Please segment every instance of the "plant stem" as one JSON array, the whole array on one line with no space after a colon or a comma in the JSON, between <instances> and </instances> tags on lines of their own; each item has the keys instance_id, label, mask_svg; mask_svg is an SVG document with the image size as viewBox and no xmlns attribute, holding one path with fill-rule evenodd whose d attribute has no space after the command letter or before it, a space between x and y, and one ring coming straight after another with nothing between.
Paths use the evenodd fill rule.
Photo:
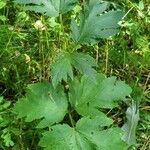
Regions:
<instances>
[{"instance_id":1,"label":"plant stem","mask_svg":"<svg viewBox=\"0 0 150 150\"><path fill-rule=\"evenodd\" d=\"M69 115L69 117L72 127L76 127L74 125L74 121L70 113L68 113Z\"/></svg>"},{"instance_id":2,"label":"plant stem","mask_svg":"<svg viewBox=\"0 0 150 150\"><path fill-rule=\"evenodd\" d=\"M99 48L97 43L96 48L96 63L98 66L99 56Z\"/></svg>"},{"instance_id":3,"label":"plant stem","mask_svg":"<svg viewBox=\"0 0 150 150\"><path fill-rule=\"evenodd\" d=\"M106 52L105 65L105 74L107 74L108 70L108 62L109 54L108 45L108 41L106 44L105 54Z\"/></svg>"},{"instance_id":4,"label":"plant stem","mask_svg":"<svg viewBox=\"0 0 150 150\"><path fill-rule=\"evenodd\" d=\"M61 37L61 31L63 34L63 40L64 38L63 43L63 47L62 45L63 50L66 50L67 46L66 42L67 44L67 38L64 36L66 36L65 33L63 21L62 15L61 13L59 17L60 19L61 29L59 37L60 35ZM60 37L59 38L60 40Z\"/></svg>"}]
</instances>

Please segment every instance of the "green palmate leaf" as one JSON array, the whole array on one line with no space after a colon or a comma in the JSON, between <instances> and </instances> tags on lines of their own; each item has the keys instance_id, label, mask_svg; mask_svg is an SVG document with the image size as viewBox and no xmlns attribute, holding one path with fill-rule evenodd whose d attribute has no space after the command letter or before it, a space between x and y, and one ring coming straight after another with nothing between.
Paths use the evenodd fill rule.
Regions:
<instances>
[{"instance_id":1,"label":"green palmate leaf","mask_svg":"<svg viewBox=\"0 0 150 150\"><path fill-rule=\"evenodd\" d=\"M125 97L130 95L132 91L132 90L127 84L126 85L124 81L117 81L116 77L110 77L101 82L101 85L99 85L99 91L96 96L97 101L96 102L97 104L103 108L112 108L117 106L119 101L121 100L125 100L126 99Z\"/></svg>"},{"instance_id":2,"label":"green palmate leaf","mask_svg":"<svg viewBox=\"0 0 150 150\"><path fill-rule=\"evenodd\" d=\"M79 149L86 150L92 150L92 145L94 144L89 143L88 140L84 139L84 137L77 132L76 132L74 128L69 127L67 124L62 124L64 125L58 125L51 127L52 131L46 132L41 140L39 144L40 146L45 147L45 150L59 150L63 148L65 150L81 150Z\"/></svg>"},{"instance_id":3,"label":"green palmate leaf","mask_svg":"<svg viewBox=\"0 0 150 150\"><path fill-rule=\"evenodd\" d=\"M56 87L58 83L62 80L66 81L67 83L67 79L68 75L72 80L73 78L73 67L74 67L78 70L83 74L85 74L93 78L94 78L95 71L92 67L96 66L95 60L90 56L89 55L75 52L73 53L67 53L61 54L57 57L55 61L52 65L51 69L52 83L54 87Z\"/></svg>"},{"instance_id":4,"label":"green palmate leaf","mask_svg":"<svg viewBox=\"0 0 150 150\"><path fill-rule=\"evenodd\" d=\"M97 108L93 107L93 103L95 103L95 95L97 94L97 90L98 84L94 82L89 78L85 76L83 76L80 82L78 79L74 79L70 86L69 100L70 102L72 107L74 107L79 114L85 116L89 116L87 115L93 116L94 114L94 116L99 114L99 112ZM99 80L100 82L104 80L105 78L105 76L103 75L99 75Z\"/></svg>"},{"instance_id":5,"label":"green palmate leaf","mask_svg":"<svg viewBox=\"0 0 150 150\"><path fill-rule=\"evenodd\" d=\"M67 77L69 76L72 80L73 78L73 73L70 57L70 55L66 53L66 54L59 55L56 60L52 65L51 69L52 83L55 88L57 85L62 79L67 82Z\"/></svg>"},{"instance_id":6,"label":"green palmate leaf","mask_svg":"<svg viewBox=\"0 0 150 150\"><path fill-rule=\"evenodd\" d=\"M80 133L96 146L95 149L102 150L110 150L110 146L111 148L111 150L125 150L127 149L127 145L121 140L122 134L122 133L121 129L117 128L109 128L105 130L102 128L105 127L105 128L112 124L112 122L109 118L101 116L102 117L96 117L92 119L90 119L87 117L85 117L79 120L77 123L76 127L78 132Z\"/></svg>"},{"instance_id":7,"label":"green palmate leaf","mask_svg":"<svg viewBox=\"0 0 150 150\"><path fill-rule=\"evenodd\" d=\"M70 89L69 100L72 106L73 107L74 107L79 114L83 116L89 116L87 115L94 116L102 113L100 111L99 113L99 108L111 108L116 107L119 101L124 100L126 96L128 96L131 92L131 88L122 81L117 81L115 77L106 78L102 75L97 74L97 80L98 81L94 82L88 77L85 77L85 76L81 78L81 81L75 79L70 86Z\"/></svg>"},{"instance_id":8,"label":"green palmate leaf","mask_svg":"<svg viewBox=\"0 0 150 150\"><path fill-rule=\"evenodd\" d=\"M139 110L136 104L134 103L127 109L126 113L127 121L122 128L124 132L123 140L127 142L129 146L136 144L136 129L138 124L139 118Z\"/></svg>"},{"instance_id":9,"label":"green palmate leaf","mask_svg":"<svg viewBox=\"0 0 150 150\"><path fill-rule=\"evenodd\" d=\"M42 119L42 120L39 125L39 127L43 127L52 125L53 124L62 121L67 111L67 102L66 98L64 94L60 88L54 90L52 86L51 86L49 82L42 82L44 83L39 83L31 85L27 88L29 89L25 97L25 98L20 99L15 105L14 110L18 113L18 117L20 118L22 117L26 117L26 121L28 122L32 121L36 119Z\"/></svg>"},{"instance_id":10,"label":"green palmate leaf","mask_svg":"<svg viewBox=\"0 0 150 150\"><path fill-rule=\"evenodd\" d=\"M78 0L16 0L17 3L24 4L26 9L29 10L48 15L48 16L55 17L60 15L58 14L62 14L67 12L71 10L75 5L77 1Z\"/></svg>"},{"instance_id":11,"label":"green palmate leaf","mask_svg":"<svg viewBox=\"0 0 150 150\"><path fill-rule=\"evenodd\" d=\"M120 129L118 128L109 128L111 129L101 131L99 134L96 131L95 133L92 139L92 136L91 139L93 143L94 141L97 146L98 147L97 150L110 150L111 147L111 150L127 150L127 146L121 139L122 133ZM101 138L101 142L100 140Z\"/></svg>"},{"instance_id":12,"label":"green palmate leaf","mask_svg":"<svg viewBox=\"0 0 150 150\"><path fill-rule=\"evenodd\" d=\"M51 131L44 133L44 135L40 142L40 146L45 147L45 150L59 150L63 148L65 150L109 150L111 145L111 150L124 150L126 149L126 145L121 139L121 130L117 128L112 128L107 130L103 130L103 127L111 124L111 122L108 122L107 118L101 120L99 117L99 119L95 118L91 119L87 117L80 119L77 123L75 128L71 128L71 127L65 124L61 125L56 125L51 128Z\"/></svg>"},{"instance_id":13,"label":"green palmate leaf","mask_svg":"<svg viewBox=\"0 0 150 150\"><path fill-rule=\"evenodd\" d=\"M107 38L117 33L118 31L118 27L119 27L118 23L121 19L123 16L123 12L119 11L107 11L109 4L108 2L101 2L98 0L90 0L85 6L85 10L82 11L80 17L80 23L78 27L77 23L73 20L72 19L71 26L71 31L72 29L71 35L72 39L76 42L81 43L86 43L95 42L101 38Z\"/></svg>"},{"instance_id":14,"label":"green palmate leaf","mask_svg":"<svg viewBox=\"0 0 150 150\"><path fill-rule=\"evenodd\" d=\"M89 55L88 54L78 53L72 53L71 58L72 65L83 74L84 74L91 77L92 78L94 78L95 75L93 75L97 72L91 67L95 67L96 65L95 59Z\"/></svg>"}]
</instances>

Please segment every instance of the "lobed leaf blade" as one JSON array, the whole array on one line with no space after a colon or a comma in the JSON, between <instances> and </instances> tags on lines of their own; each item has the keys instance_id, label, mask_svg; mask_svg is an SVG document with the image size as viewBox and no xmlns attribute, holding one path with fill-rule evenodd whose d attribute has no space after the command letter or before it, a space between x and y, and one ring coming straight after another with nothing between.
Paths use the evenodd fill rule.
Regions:
<instances>
[{"instance_id":1,"label":"lobed leaf blade","mask_svg":"<svg viewBox=\"0 0 150 150\"><path fill-rule=\"evenodd\" d=\"M80 22L79 27L72 18L71 28L72 32L71 31L71 36L74 41L81 44L94 43L101 39L102 38L107 38L117 33L118 33L118 27L119 27L118 23L121 19L123 16L123 12L119 11L108 11L107 9L109 5L109 3L107 2L101 2L97 0L91 1L93 0L90 0L89 3L86 3L85 8L86 9L81 12Z\"/></svg>"},{"instance_id":2,"label":"lobed leaf blade","mask_svg":"<svg viewBox=\"0 0 150 150\"><path fill-rule=\"evenodd\" d=\"M105 76L101 74L97 74L96 79L97 79L96 82L93 82L90 78L90 77L85 76L81 78L81 80L76 79L71 83L70 88L69 99L70 103L72 106L80 115L85 116L94 116L100 114L102 114L103 113L98 110L101 108L109 108L111 109L117 106L119 102L124 100L127 95L128 97L132 90L131 89L131 88L122 81L117 81L115 77L113 77L105 78Z\"/></svg>"},{"instance_id":3,"label":"lobed leaf blade","mask_svg":"<svg viewBox=\"0 0 150 150\"><path fill-rule=\"evenodd\" d=\"M25 9L28 10L40 13L45 14L48 16L52 17L56 17L60 15L58 14L62 14L67 12L71 10L72 10L75 5L77 1L78 0L16 0L16 2L20 4L24 4L25 5Z\"/></svg>"},{"instance_id":4,"label":"lobed leaf blade","mask_svg":"<svg viewBox=\"0 0 150 150\"><path fill-rule=\"evenodd\" d=\"M52 64L51 69L52 83L55 88L58 84L60 82L63 80L67 82L68 76L73 80L73 69L71 64L70 57L68 54L60 54L57 58L55 62Z\"/></svg>"},{"instance_id":5,"label":"lobed leaf blade","mask_svg":"<svg viewBox=\"0 0 150 150\"><path fill-rule=\"evenodd\" d=\"M52 125L52 124L60 122L64 117L67 111L68 104L65 96L61 89L54 90L50 83L45 81L45 82L31 85L28 87L28 91L25 97L19 100L18 101L15 105L14 107L14 111L17 113L19 118L21 118L25 117L27 122L30 122L36 119L42 119L41 123L40 123L39 127L44 127Z\"/></svg>"},{"instance_id":6,"label":"lobed leaf blade","mask_svg":"<svg viewBox=\"0 0 150 150\"><path fill-rule=\"evenodd\" d=\"M63 53L59 55L56 59L56 61L52 64L51 69L51 71L52 83L55 88L58 85L59 81L60 83L63 79L66 83L69 76L73 81L73 66L77 70L82 74L89 76L94 79L95 73L96 72L95 69L92 68L96 66L96 64L94 58L86 54L74 52L72 53Z\"/></svg>"},{"instance_id":7,"label":"lobed leaf blade","mask_svg":"<svg viewBox=\"0 0 150 150\"><path fill-rule=\"evenodd\" d=\"M104 149L102 150L107 150L111 147L112 150L120 150L119 148L123 149L121 150L126 150L126 145L121 139L121 130L118 128L112 128L105 130L104 131L102 127L105 125L107 126L111 124L111 122L107 122L107 118L101 120L100 117L97 121L97 118L90 119L89 117L84 117L77 122L76 127L73 128L65 124L61 125L56 125L52 127L50 131L44 133L43 137L40 141L39 145L45 148L45 150L58 150L62 148L63 146L63 149L72 150L91 150L96 149L94 150L99 150ZM111 141L113 138L113 142Z\"/></svg>"}]
</instances>

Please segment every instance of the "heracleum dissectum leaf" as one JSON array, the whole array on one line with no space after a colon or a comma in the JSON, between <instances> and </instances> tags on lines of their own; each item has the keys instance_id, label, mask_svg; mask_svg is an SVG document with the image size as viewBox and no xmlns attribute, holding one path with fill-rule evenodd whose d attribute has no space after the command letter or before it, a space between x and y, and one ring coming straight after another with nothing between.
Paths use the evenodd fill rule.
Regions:
<instances>
[{"instance_id":1,"label":"heracleum dissectum leaf","mask_svg":"<svg viewBox=\"0 0 150 150\"><path fill-rule=\"evenodd\" d=\"M60 15L58 14L62 14L67 12L71 10L72 10L75 5L77 1L78 0L16 0L17 3L24 4L26 9L32 11L38 12L39 13L46 14L47 16L56 17Z\"/></svg>"},{"instance_id":2,"label":"heracleum dissectum leaf","mask_svg":"<svg viewBox=\"0 0 150 150\"><path fill-rule=\"evenodd\" d=\"M117 77L110 77L108 78L107 78L99 84L99 91L96 96L96 101L97 105L98 105L102 108L112 108L118 106L118 102L121 101L125 100L127 95L128 97L131 94L132 90L124 81L120 81L115 78Z\"/></svg>"},{"instance_id":3,"label":"heracleum dissectum leaf","mask_svg":"<svg viewBox=\"0 0 150 150\"><path fill-rule=\"evenodd\" d=\"M72 19L71 26L71 31L72 29L71 35L72 39L76 42L81 44L95 42L99 40L101 38L107 38L117 33L118 31L118 27L119 27L118 23L121 19L123 16L123 12L119 11L107 11L108 6L108 2L101 2L98 0L90 0L85 6L85 10L82 10L80 17L80 22L79 27L76 22Z\"/></svg>"},{"instance_id":4,"label":"heracleum dissectum leaf","mask_svg":"<svg viewBox=\"0 0 150 150\"><path fill-rule=\"evenodd\" d=\"M81 73L90 77L92 78L90 79L95 79L95 73L96 73L95 69L91 68L96 66L96 62L94 58L87 54L74 52L74 53L71 54L71 62L74 67Z\"/></svg>"},{"instance_id":5,"label":"heracleum dissectum leaf","mask_svg":"<svg viewBox=\"0 0 150 150\"><path fill-rule=\"evenodd\" d=\"M111 119L110 119L106 117L105 118L102 116L96 116L96 117L91 119L88 117L81 118L77 123L76 125L77 131L81 134L92 143L95 145L96 145L96 150L110 150L111 147L111 150L127 150L127 146L121 139L121 138L123 134L121 130L122 129L112 127L112 128L107 128L113 123L112 122ZM105 129L104 131L103 127L104 127L109 129ZM94 150L94 148L92 149Z\"/></svg>"},{"instance_id":6,"label":"heracleum dissectum leaf","mask_svg":"<svg viewBox=\"0 0 150 150\"><path fill-rule=\"evenodd\" d=\"M55 88L58 84L60 82L63 80L67 82L68 75L72 80L73 78L73 69L71 64L70 55L67 53L63 54L60 54L59 57L58 55L54 63L52 64L51 69L52 83Z\"/></svg>"},{"instance_id":7,"label":"heracleum dissectum leaf","mask_svg":"<svg viewBox=\"0 0 150 150\"><path fill-rule=\"evenodd\" d=\"M56 125L52 127L51 127L50 131L44 133L39 145L45 148L45 150L58 150L62 149L67 150L109 150L111 146L111 150L126 150L126 145L121 139L122 133L121 135L121 130L117 128L111 128L103 131L103 127L109 126L112 122L109 122L107 118L101 120L101 119L96 118L90 119L89 117L85 117L79 120L74 128L69 126L66 124L60 125Z\"/></svg>"},{"instance_id":8,"label":"heracleum dissectum leaf","mask_svg":"<svg viewBox=\"0 0 150 150\"><path fill-rule=\"evenodd\" d=\"M128 97L131 92L131 88L122 81L117 81L115 77L113 77L105 78L104 75L99 75L98 73L97 77L97 81L95 82L92 81L90 77L84 76L80 79L82 80L75 79L71 84L70 87L69 100L72 106L80 115L85 116L94 116L100 114L101 116L102 112L99 111L99 108L113 108L117 106L119 101L123 101L127 95Z\"/></svg>"},{"instance_id":9,"label":"heracleum dissectum leaf","mask_svg":"<svg viewBox=\"0 0 150 150\"><path fill-rule=\"evenodd\" d=\"M16 104L15 103L14 111L19 114L18 115L19 118L25 117L27 122L30 122L36 119L42 119L42 121L39 126L40 127L44 127L52 125L52 124L60 122L64 117L67 111L67 107L68 105L67 100L61 88L57 89L54 90L50 83L48 82L44 82L42 83L38 83L31 85L28 87L28 91L25 97L21 99L20 98Z\"/></svg>"},{"instance_id":10,"label":"heracleum dissectum leaf","mask_svg":"<svg viewBox=\"0 0 150 150\"><path fill-rule=\"evenodd\" d=\"M120 128L116 128L112 127L113 128L110 128L106 130L101 131L100 133L94 132L93 136L90 136L90 138L93 144L94 143L96 146L97 144L97 150L111 150L109 149L114 150L127 150L127 146L128 147L126 143L121 140L121 138L123 134L122 135L122 130Z\"/></svg>"},{"instance_id":11,"label":"heracleum dissectum leaf","mask_svg":"<svg viewBox=\"0 0 150 150\"><path fill-rule=\"evenodd\" d=\"M60 125L61 124L51 127L52 131L46 132L44 133L43 138L41 138L39 145L43 147L44 147L45 150L62 150L60 149L69 150L81 150L79 149L86 150L93 150L92 148L92 144L90 143L83 137L77 132L76 133L75 129L70 127L70 126L66 124Z\"/></svg>"},{"instance_id":12,"label":"heracleum dissectum leaf","mask_svg":"<svg viewBox=\"0 0 150 150\"><path fill-rule=\"evenodd\" d=\"M123 140L127 142L129 146L134 145L132 144L136 144L136 129L138 124L139 118L139 110L136 104L134 103L127 109L126 114L127 122L124 124L122 128L124 132Z\"/></svg>"},{"instance_id":13,"label":"heracleum dissectum leaf","mask_svg":"<svg viewBox=\"0 0 150 150\"><path fill-rule=\"evenodd\" d=\"M67 81L68 75L72 80L73 78L73 67L77 69L77 70L83 74L87 74L85 75L92 77L90 78L94 78L94 75L96 71L92 68L97 65L96 64L94 58L86 54L74 52L72 53L65 53L58 55L54 63L52 64L51 69L52 83L55 88L61 80Z\"/></svg>"}]
</instances>

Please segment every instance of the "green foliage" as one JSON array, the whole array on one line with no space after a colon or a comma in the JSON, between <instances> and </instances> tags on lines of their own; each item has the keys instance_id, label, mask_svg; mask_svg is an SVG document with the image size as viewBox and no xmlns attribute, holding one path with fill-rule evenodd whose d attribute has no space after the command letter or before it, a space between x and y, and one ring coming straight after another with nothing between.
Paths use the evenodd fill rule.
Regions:
<instances>
[{"instance_id":1,"label":"green foliage","mask_svg":"<svg viewBox=\"0 0 150 150\"><path fill-rule=\"evenodd\" d=\"M14 110L18 113L18 117L26 117L26 121L32 121L36 119L40 119L44 117L38 126L39 127L43 127L49 126L51 131L44 133L43 137L40 142L41 147L42 145L47 150L52 149L56 150L62 147L65 149L93 149L95 146L95 149L109 149L108 145L110 140L113 138L114 142L109 145L114 149L119 149L120 146L122 149L126 149L126 145L121 139L121 129L117 128L112 128L103 131L103 127L108 127L114 122L99 110L101 108L109 108L116 107L118 102L125 99L131 92L131 88L121 81L116 81L115 77L106 78L102 75L97 74L97 79L94 83L90 77L84 76L81 78L81 82L77 79L73 80L69 92L69 101L72 107L67 112L67 102L65 97L61 89L55 89L55 91L49 82L37 83L29 86L29 92L28 90L25 99L20 99L15 105ZM58 123L62 121L66 113L69 113L69 115L72 119L70 120L73 128L66 124L62 125L61 124L55 125L51 127L54 123ZM69 112L75 109L79 115L84 116L76 124L76 128L74 124L75 122ZM107 138L103 143L103 139Z\"/></svg>"},{"instance_id":2,"label":"green foliage","mask_svg":"<svg viewBox=\"0 0 150 150\"><path fill-rule=\"evenodd\" d=\"M6 0L0 0L0 10L4 8L6 5ZM5 15L1 15L0 13L0 21L5 22L7 19Z\"/></svg>"},{"instance_id":3,"label":"green foliage","mask_svg":"<svg viewBox=\"0 0 150 150\"><path fill-rule=\"evenodd\" d=\"M91 78L89 78L85 76L81 78L81 81L75 79L71 85L70 95L70 99L69 99L71 104L76 110L80 115L86 116L91 115L89 116L94 116L99 114L99 108L111 108L116 107L119 101L125 99L125 96L129 95L131 92L131 88L121 81L116 81L116 78L114 77L106 78L102 75L98 75L97 77L97 81L95 82L92 81Z\"/></svg>"},{"instance_id":4,"label":"green foliage","mask_svg":"<svg viewBox=\"0 0 150 150\"><path fill-rule=\"evenodd\" d=\"M0 9L4 8L6 4L6 2L2 0L0 2Z\"/></svg>"},{"instance_id":5,"label":"green foliage","mask_svg":"<svg viewBox=\"0 0 150 150\"><path fill-rule=\"evenodd\" d=\"M75 52L73 53L67 53L61 54L57 57L55 61L52 65L52 71L51 69L52 77L52 82L54 86L55 87L62 79L67 82L67 76L69 76L73 81L73 67L80 71L83 74L85 74L92 77L95 73L96 72L92 67L96 66L95 60L90 56L89 55Z\"/></svg>"},{"instance_id":6,"label":"green foliage","mask_svg":"<svg viewBox=\"0 0 150 150\"><path fill-rule=\"evenodd\" d=\"M67 12L73 9L74 6L77 1L78 0L50 0L52 1L46 0L47 1L43 0L32 0L34 1L28 0L16 0L17 3L27 5L24 7L28 10L33 11L40 13L45 14L51 17L56 17L60 15L58 14L62 14ZM30 4L33 4L33 6L28 5Z\"/></svg>"},{"instance_id":7,"label":"green foliage","mask_svg":"<svg viewBox=\"0 0 150 150\"><path fill-rule=\"evenodd\" d=\"M5 97L0 99L0 149L5 150L10 149L14 150L37 149L44 149L49 150L54 149L74 149L107 150L111 149L120 150L127 150L129 146L133 145L138 149L149 149L149 98L149 68L150 70L149 36L147 30L149 27L150 20L148 0L132 1L114 1L86 0L81 1L73 0L0 0L0 91L0 95ZM132 96L134 100L142 100L138 111L137 106L129 104ZM120 79L126 80L133 88L133 90L121 80ZM119 26L121 26L121 32L115 36L112 36L120 30ZM138 86L142 87L142 90L135 90ZM127 106L126 118L124 112ZM12 112L12 103L15 106ZM107 78L105 75L112 76ZM101 74L96 72L102 72Z\"/></svg>"},{"instance_id":8,"label":"green foliage","mask_svg":"<svg viewBox=\"0 0 150 150\"><path fill-rule=\"evenodd\" d=\"M3 145L7 147L13 146L14 144L12 137L13 136L12 134L12 130L10 126L8 126L12 123L12 119L9 113L9 109L11 104L10 102L5 102L3 98L4 97L0 97L0 147L4 146Z\"/></svg>"},{"instance_id":9,"label":"green foliage","mask_svg":"<svg viewBox=\"0 0 150 150\"><path fill-rule=\"evenodd\" d=\"M72 66L71 64L69 55L65 54L63 55L58 56L56 61L52 64L52 69L51 73L53 86L56 87L57 84L61 81L62 81L62 79L67 82L67 76L69 76L72 80L73 78L73 73Z\"/></svg>"},{"instance_id":10,"label":"green foliage","mask_svg":"<svg viewBox=\"0 0 150 150\"><path fill-rule=\"evenodd\" d=\"M126 16L124 21L122 23L122 31L119 36L112 39L112 40L108 41L109 57L109 66L111 66L110 70L112 67L114 71L115 74L115 70L119 69L119 71L125 78L131 82L131 80L137 80L134 78L138 78L139 82L139 83L143 83L143 75L144 75L148 76L150 68L150 55L149 46L150 42L148 40L149 34L148 36L147 28L149 28L150 17L149 14L149 8L147 4L148 1L145 1L142 0L134 2L129 1L117 2L119 3L123 6L126 12L129 11Z\"/></svg>"},{"instance_id":11,"label":"green foliage","mask_svg":"<svg viewBox=\"0 0 150 150\"><path fill-rule=\"evenodd\" d=\"M92 119L88 118L82 118L82 119L78 121L75 128L72 128L67 125L63 124L64 125L56 125L51 128L52 131L51 131L44 133L44 137L41 139L40 144L41 146L46 147L45 150L58 150L63 147L65 149L72 150L81 150L79 149L87 150L91 150L95 149L99 150L102 149L109 150L110 147L110 145L112 150L120 149L121 148L122 150L126 150L127 147L126 144L121 141L119 137L121 134L121 130L117 129L118 128L113 128L105 130L102 130L103 126L108 125L108 123L104 124L101 119L97 120L97 118ZM113 138L113 143L112 141Z\"/></svg>"},{"instance_id":12,"label":"green foliage","mask_svg":"<svg viewBox=\"0 0 150 150\"><path fill-rule=\"evenodd\" d=\"M13 143L11 132L9 128L6 128L3 130L3 134L2 132L1 138L2 138L4 143L6 144L3 144L7 147L14 146L14 141Z\"/></svg>"},{"instance_id":13,"label":"green foliage","mask_svg":"<svg viewBox=\"0 0 150 150\"><path fill-rule=\"evenodd\" d=\"M85 9L81 12L80 23L79 27L75 21L76 20L72 20L71 27L72 31L71 36L75 42L80 43L89 43L97 41L99 41L100 38L107 38L117 33L119 25L117 24L121 19L123 16L123 12L121 11L107 11L109 5L108 4L110 3L104 2L102 3L97 0L93 1L94 0L90 0L88 4L85 5Z\"/></svg>"},{"instance_id":14,"label":"green foliage","mask_svg":"<svg viewBox=\"0 0 150 150\"><path fill-rule=\"evenodd\" d=\"M29 90L25 98L24 98L16 103L15 107L15 111L20 114L17 116L20 117L26 117L26 120L27 122L32 121L36 119L40 119L43 118L39 125L39 127L43 127L53 125L51 124L57 123L61 121L65 115L67 111L67 102L66 98L63 93L61 88L54 90L52 86L47 82L43 82L45 83L40 83L34 84L28 87Z\"/></svg>"},{"instance_id":15,"label":"green foliage","mask_svg":"<svg viewBox=\"0 0 150 150\"><path fill-rule=\"evenodd\" d=\"M118 149L121 147L125 150L127 146L121 139L121 129L110 127L114 123L106 114L99 110L103 108L110 109L118 106L118 103L131 93L131 88L121 81L116 81L116 77L105 78L105 76L100 74L96 74L96 70L92 67L96 67L96 63L94 58L87 54L76 52L77 49L69 38L67 33L65 33L65 26L61 14L65 13L71 10L76 2L77 1L16 1L19 3L25 5L26 9L55 17L59 16L60 21L59 42L60 47L56 46L58 49L58 53L54 50L51 54L53 62L50 67L52 84L47 81L30 85L28 87L25 97L20 99L15 105L14 110L18 115L18 118L25 118L25 122L40 121L37 126L41 128L49 127L49 132L45 132L44 136L40 141L40 145L46 149L60 149L61 146L65 149L103 149L107 150L110 139L115 138L114 142L109 145L114 149ZM79 44L86 43L92 43L102 38L108 37L118 32L118 23L122 17L122 11L107 11L105 10L110 9L105 2L100 3L97 1L89 1L89 3L85 3L81 15L79 29L75 28L73 29L72 25L77 26L77 24L71 24L72 33L71 34L73 40ZM46 29L40 20L33 26L42 33ZM68 84L68 91L64 92L62 86L57 84L63 80ZM79 71L84 76L79 79L76 76L74 79L75 71L77 76ZM26 60L30 62L30 57L25 53ZM83 117L77 117L77 120L74 119L75 114ZM98 141L102 141L106 136L107 138L103 143ZM64 120L69 116L68 121ZM59 124L62 121L64 125ZM68 80L69 76L72 81ZM60 40L61 36L64 40ZM107 130L103 129L107 126ZM86 35L88 31L90 34ZM67 48L67 44L70 44ZM63 139L66 142L62 142ZM55 59L52 57L56 56ZM43 47L41 51L43 51Z\"/></svg>"}]
</instances>

